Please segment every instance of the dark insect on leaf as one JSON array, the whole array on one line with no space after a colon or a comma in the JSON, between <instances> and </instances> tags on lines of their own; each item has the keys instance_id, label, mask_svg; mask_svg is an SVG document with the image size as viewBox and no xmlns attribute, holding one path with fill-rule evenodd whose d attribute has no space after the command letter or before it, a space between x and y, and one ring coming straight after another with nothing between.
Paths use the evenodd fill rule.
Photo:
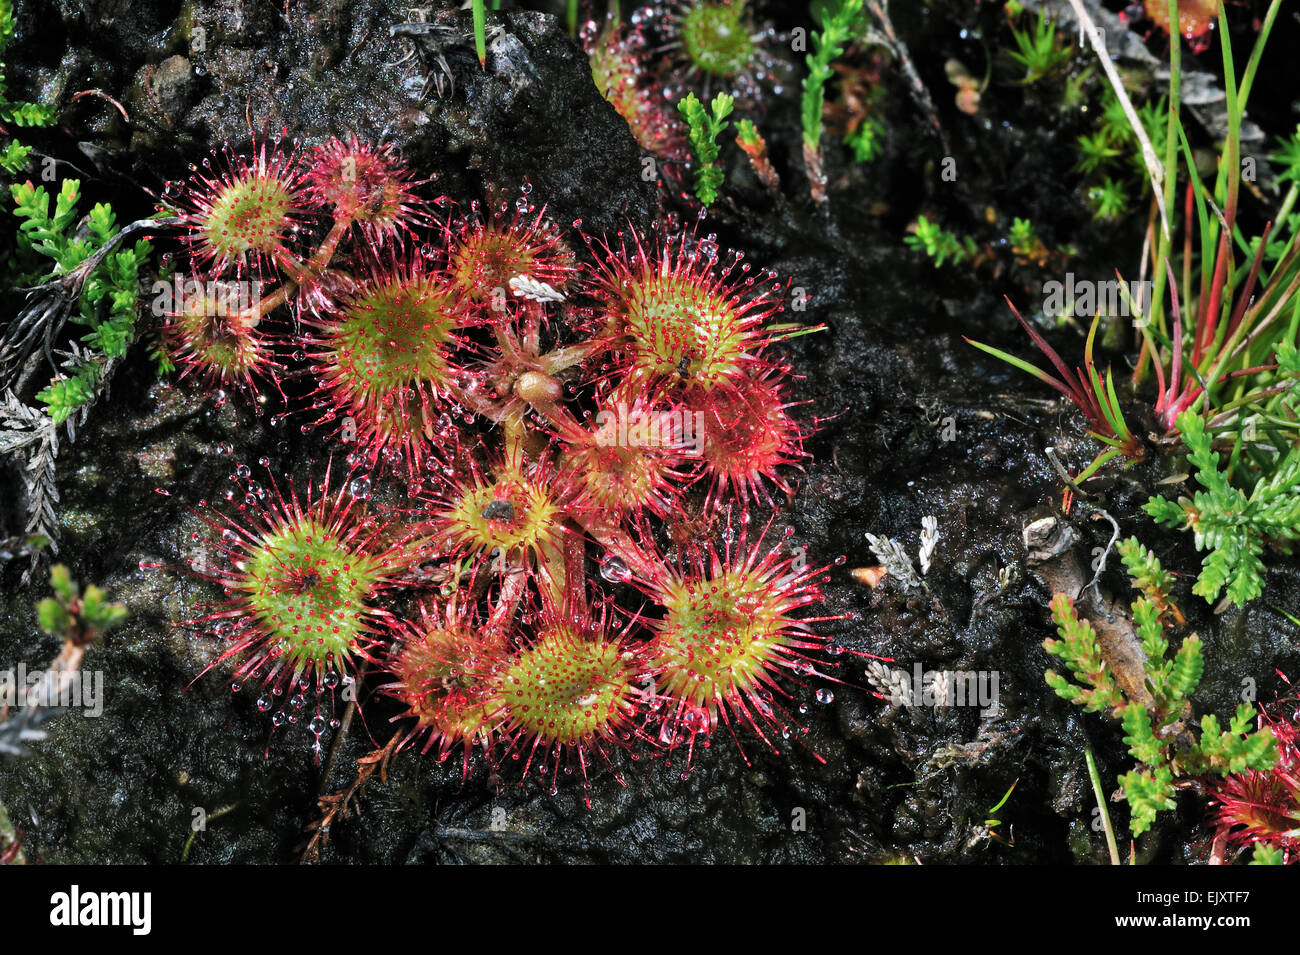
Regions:
<instances>
[{"instance_id":1,"label":"dark insect on leaf","mask_svg":"<svg viewBox=\"0 0 1300 955\"><path fill-rule=\"evenodd\" d=\"M509 522L513 522L516 516L515 509L512 503L507 500L494 500L485 507L481 514L484 520L501 520Z\"/></svg>"}]
</instances>

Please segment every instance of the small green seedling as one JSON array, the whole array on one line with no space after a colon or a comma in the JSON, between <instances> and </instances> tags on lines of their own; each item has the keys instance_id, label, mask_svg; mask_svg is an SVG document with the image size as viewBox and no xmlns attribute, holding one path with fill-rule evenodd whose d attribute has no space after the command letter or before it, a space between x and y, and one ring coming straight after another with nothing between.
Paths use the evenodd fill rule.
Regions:
<instances>
[{"instance_id":1,"label":"small green seedling","mask_svg":"<svg viewBox=\"0 0 1300 955\"><path fill-rule=\"evenodd\" d=\"M40 601L37 605L38 622L41 629L48 634L81 645L88 644L104 632L123 623L129 614L123 604L106 602L104 590L94 585L88 585L83 594L65 565L59 564L52 567L50 581L54 596Z\"/></svg>"},{"instance_id":2,"label":"small green seedling","mask_svg":"<svg viewBox=\"0 0 1300 955\"><path fill-rule=\"evenodd\" d=\"M983 824L987 828L989 837L1010 846L1014 844L1013 826L1008 829L1009 834L1007 839L1003 839L995 830L1004 822L998 818L997 814L1008 801L1018 783L1018 779L1013 782L999 802L988 810L988 815Z\"/></svg>"}]
</instances>

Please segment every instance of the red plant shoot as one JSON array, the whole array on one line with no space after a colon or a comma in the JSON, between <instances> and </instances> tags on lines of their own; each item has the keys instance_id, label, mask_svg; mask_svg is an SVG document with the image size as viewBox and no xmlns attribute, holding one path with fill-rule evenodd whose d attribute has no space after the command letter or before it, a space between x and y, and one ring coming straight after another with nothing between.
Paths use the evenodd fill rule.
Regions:
<instances>
[{"instance_id":1,"label":"red plant shoot","mask_svg":"<svg viewBox=\"0 0 1300 955\"><path fill-rule=\"evenodd\" d=\"M1300 710L1297 698L1293 696L1261 711L1259 723L1272 731L1278 754L1277 762L1268 770L1248 770L1208 781L1210 819L1215 828L1213 857L1224 862L1228 852L1239 852L1259 844L1266 844L1281 850L1286 864L1300 862Z\"/></svg>"}]
</instances>

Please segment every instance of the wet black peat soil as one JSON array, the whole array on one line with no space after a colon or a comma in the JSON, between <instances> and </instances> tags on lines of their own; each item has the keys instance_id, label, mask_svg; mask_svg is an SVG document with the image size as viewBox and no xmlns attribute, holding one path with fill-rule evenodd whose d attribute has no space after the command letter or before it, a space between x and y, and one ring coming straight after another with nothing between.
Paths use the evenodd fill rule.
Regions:
<instances>
[{"instance_id":1,"label":"wet black peat soil","mask_svg":"<svg viewBox=\"0 0 1300 955\"><path fill-rule=\"evenodd\" d=\"M1077 246L1076 272L1103 277L1138 260L1141 222L1117 231L1095 226L1082 198L1073 141L1087 126L1047 94L993 79L974 118L955 109L943 66L953 56L980 73L998 35L1001 4L943 1L896 11L898 26L935 101L959 178L940 177L944 151L899 74L886 75L887 153L872 165L844 166L841 150L829 149L830 204L821 210L808 201L798 153L797 88L771 100L762 124L784 187L780 200L762 190L739 154L731 157L724 194L704 227L808 294L804 319L828 328L789 343L803 417L821 419L799 487L777 519L814 560L847 556L826 585L825 613L849 617L823 625L841 647L895 658L897 667L999 672L1000 707L987 719L976 707L898 709L868 690L860 657L842 653L832 702L819 702L812 687L789 686L808 733L778 754L720 731L683 779L680 763L616 756L626 787L604 768L593 774L590 811L574 779L552 797L533 784L491 790L480 772L462 787L460 766L403 753L361 794L356 815L336 825L320 858L329 862L579 861L1103 863L1083 752L1091 744L1107 782L1130 768L1118 727L1060 702L1045 685L1048 592L1024 564L1023 524L1061 502L1062 484L1044 452L1050 447L1076 472L1097 452L1075 412L1038 383L968 347L963 334L1029 355L1002 294L1032 307L1043 273L1012 268L936 269L900 241L919 212L957 230L1004 234L1013 215L1031 218L1048 247ZM222 143L246 144L250 124L314 143L345 132L392 139L439 192L462 202L517 191L525 177L559 223L580 219L591 234L649 225L665 195L641 179L641 155L625 125L593 88L584 56L553 17L527 11L501 14L504 35L478 70L465 14L430 13L438 29L417 42L389 33L407 7L363 0L292 6L288 25L272 3L38 0L21 4L10 69L17 92L64 104L58 129L27 138L84 179L87 199L112 199L123 220L149 213L149 196ZM377 700L352 727L327 780L312 760L304 730L267 748L268 720L216 672L192 684L214 649L179 626L213 590L182 571L140 570L141 562L180 566L201 523L186 506L220 494L236 464L269 456L284 467L321 455L319 438L246 404L157 379L145 355L129 361L59 462L63 561L129 605L131 622L92 651L86 666L104 671L108 705L102 718L62 717L30 756L3 765L0 794L35 861L168 862L179 860L196 806L221 815L192 844L194 863L293 861L321 794L346 785L393 713ZM1200 560L1188 536L1157 531L1140 510L1158 480L1179 468L1175 449L1151 445L1146 461L1093 483L1097 499L1071 511L1085 559L1110 539L1110 524L1091 515L1102 507L1179 573L1180 604L1205 642L1206 675L1194 702L1204 712L1228 712L1251 675L1266 699L1277 685L1274 669L1300 673L1296 631L1271 607L1300 607L1300 565L1273 557L1264 600L1215 616L1189 590ZM896 537L914 555L924 515L941 528L926 594L857 584L849 569L875 563L863 534ZM0 665L52 658L58 646L35 631L32 607L42 588L21 589L14 566L4 572ZM1144 861L1186 862L1204 855L1203 800L1190 792L1138 846ZM1266 59L1255 119L1275 133L1294 121ZM0 535L21 529L20 483L5 475ZM990 841L981 823L1014 781L1015 791L999 814L1015 845ZM456 83L441 96L431 89L441 53ZM99 97L69 98L92 87L119 99L131 121ZM1068 357L1082 348L1070 330L1050 336ZM1102 584L1121 595L1127 585L1113 560ZM207 52L187 58L195 27L207 30ZM785 29L809 22L759 6ZM1289 25L1274 40L1274 59L1295 33Z\"/></svg>"}]
</instances>

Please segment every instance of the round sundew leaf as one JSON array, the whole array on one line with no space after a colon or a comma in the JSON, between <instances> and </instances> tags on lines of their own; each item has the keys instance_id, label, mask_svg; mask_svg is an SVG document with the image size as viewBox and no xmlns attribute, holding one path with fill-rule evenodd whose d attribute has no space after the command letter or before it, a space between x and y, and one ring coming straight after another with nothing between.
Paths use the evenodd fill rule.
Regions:
<instances>
[{"instance_id":1,"label":"round sundew leaf","mask_svg":"<svg viewBox=\"0 0 1300 955\"><path fill-rule=\"evenodd\" d=\"M537 258L524 237L491 226L468 234L452 253L449 270L456 284L476 301L490 298L498 288L508 293L510 279L520 275L532 275L537 267Z\"/></svg>"},{"instance_id":2,"label":"round sundew leaf","mask_svg":"<svg viewBox=\"0 0 1300 955\"><path fill-rule=\"evenodd\" d=\"M456 230L451 246L447 270L453 285L472 303L479 306L490 302L493 321L518 299L519 287L511 283L525 276L531 283L549 286L552 291L561 295L578 271L577 262L555 225L525 204L516 203L516 214L509 221L499 218L486 222L475 219L465 221Z\"/></svg>"},{"instance_id":3,"label":"round sundew leaf","mask_svg":"<svg viewBox=\"0 0 1300 955\"><path fill-rule=\"evenodd\" d=\"M742 73L748 68L756 50L755 44L743 21L743 2L717 4L701 3L691 7L682 17L681 28L682 41L692 62L704 73L719 77L730 77Z\"/></svg>"},{"instance_id":4,"label":"round sundew leaf","mask_svg":"<svg viewBox=\"0 0 1300 955\"><path fill-rule=\"evenodd\" d=\"M737 313L735 303L688 275L643 274L627 286L622 304L627 330L633 340L628 350L634 365L647 374L657 376L675 375L705 388L713 387L739 372L745 354L747 324Z\"/></svg>"},{"instance_id":5,"label":"round sundew leaf","mask_svg":"<svg viewBox=\"0 0 1300 955\"><path fill-rule=\"evenodd\" d=\"M438 735L444 752L455 743L484 737L492 727L494 715L499 708L495 663L496 647L485 644L467 630L435 627L424 631L404 644L391 669L404 686L397 695L409 705L421 728Z\"/></svg>"},{"instance_id":6,"label":"round sundew leaf","mask_svg":"<svg viewBox=\"0 0 1300 955\"><path fill-rule=\"evenodd\" d=\"M779 474L781 466L795 464L804 455L801 446L804 435L798 423L787 414L778 385L770 379L741 376L731 385L706 391L688 391L683 401L704 419L702 458L717 490L734 489L742 499L766 499L763 482L766 478L784 490L790 489Z\"/></svg>"},{"instance_id":7,"label":"round sundew leaf","mask_svg":"<svg viewBox=\"0 0 1300 955\"><path fill-rule=\"evenodd\" d=\"M585 40L594 82L602 96L627 123L634 137L642 148L663 158L678 157L683 149L685 133L684 128L658 86L645 77L637 57L638 49L624 37L614 23L610 22L600 34Z\"/></svg>"},{"instance_id":8,"label":"round sundew leaf","mask_svg":"<svg viewBox=\"0 0 1300 955\"><path fill-rule=\"evenodd\" d=\"M526 479L506 476L492 485L476 486L464 489L445 516L450 535L459 542L477 551L498 548L508 552L523 548L535 548L544 540L555 535L559 509L542 486Z\"/></svg>"},{"instance_id":9,"label":"round sundew leaf","mask_svg":"<svg viewBox=\"0 0 1300 955\"><path fill-rule=\"evenodd\" d=\"M395 278L364 289L346 305L328 336L338 369L338 380L345 383L351 398L362 403L381 402L384 396L423 382L437 387L445 382L449 374L446 349L456 326L455 300L451 289L431 276Z\"/></svg>"},{"instance_id":10,"label":"round sundew leaf","mask_svg":"<svg viewBox=\"0 0 1300 955\"><path fill-rule=\"evenodd\" d=\"M218 292L205 291L186 298L180 311L171 316L171 341L181 360L214 372L224 378L245 379L267 361L267 352L253 328L240 323L237 302Z\"/></svg>"},{"instance_id":11,"label":"round sundew leaf","mask_svg":"<svg viewBox=\"0 0 1300 955\"><path fill-rule=\"evenodd\" d=\"M236 259L247 253L271 254L282 246L286 223L297 207L289 190L281 179L252 168L234 181L221 184L211 203L202 228L202 237L219 259Z\"/></svg>"},{"instance_id":12,"label":"round sundew leaf","mask_svg":"<svg viewBox=\"0 0 1300 955\"><path fill-rule=\"evenodd\" d=\"M728 571L716 580L677 580L666 586L663 600L666 612L657 640L656 661L662 669L661 679L666 693L712 709L719 701L754 692L783 658L778 649L787 643L784 633L785 618L779 611L764 582L741 571Z\"/></svg>"},{"instance_id":13,"label":"round sundew leaf","mask_svg":"<svg viewBox=\"0 0 1300 955\"><path fill-rule=\"evenodd\" d=\"M570 448L568 452L571 470L584 483L586 503L598 510L621 514L639 511L657 505L668 485L663 475L662 452L650 448L603 445L594 442Z\"/></svg>"},{"instance_id":14,"label":"round sundew leaf","mask_svg":"<svg viewBox=\"0 0 1300 955\"><path fill-rule=\"evenodd\" d=\"M355 552L335 534L313 520L303 518L264 537L245 559L240 584L251 610L266 632L268 643L277 652L293 658L297 663L330 664L342 669L366 631L367 602L382 577L382 569L373 558Z\"/></svg>"},{"instance_id":15,"label":"round sundew leaf","mask_svg":"<svg viewBox=\"0 0 1300 955\"><path fill-rule=\"evenodd\" d=\"M568 438L564 456L567 475L575 487L574 509L618 516L636 515L645 512L666 516L679 492L674 480L687 481L688 476L673 467L684 462L688 454L703 445L706 415L693 413L683 407L661 406L639 399L635 391L617 391L602 400L592 430L584 430Z\"/></svg>"},{"instance_id":16,"label":"round sundew leaf","mask_svg":"<svg viewBox=\"0 0 1300 955\"><path fill-rule=\"evenodd\" d=\"M645 121L647 116L646 99L638 88L635 66L617 44L610 42L603 42L589 54L594 82L602 96L627 122L638 143L647 149L654 142L653 131L646 128Z\"/></svg>"},{"instance_id":17,"label":"round sundew leaf","mask_svg":"<svg viewBox=\"0 0 1300 955\"><path fill-rule=\"evenodd\" d=\"M521 653L502 680L501 695L514 727L524 735L539 737L543 742L574 746L592 738L606 736L632 712L633 678L618 643L598 639L583 639L557 627Z\"/></svg>"},{"instance_id":18,"label":"round sundew leaf","mask_svg":"<svg viewBox=\"0 0 1300 955\"><path fill-rule=\"evenodd\" d=\"M373 248L377 248L396 238L400 233L429 222L426 205L413 191L419 183L412 180L409 170L398 157L391 144L374 145L351 135L346 140L335 138L315 149L305 176L307 201L314 207L331 210L337 220L346 220L357 226Z\"/></svg>"}]
</instances>

